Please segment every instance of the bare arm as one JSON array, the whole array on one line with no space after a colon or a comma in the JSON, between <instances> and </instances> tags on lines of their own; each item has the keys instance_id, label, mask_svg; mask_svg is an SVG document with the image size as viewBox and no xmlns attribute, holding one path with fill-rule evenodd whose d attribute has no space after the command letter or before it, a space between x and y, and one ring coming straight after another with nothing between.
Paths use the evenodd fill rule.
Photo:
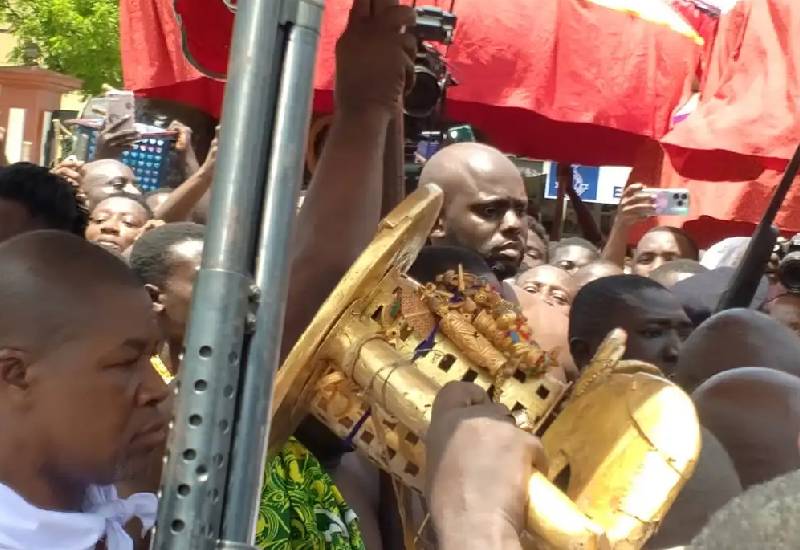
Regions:
<instances>
[{"instance_id":1,"label":"bare arm","mask_svg":"<svg viewBox=\"0 0 800 550\"><path fill-rule=\"evenodd\" d=\"M516 427L508 420L509 410L502 405L491 403L484 390L470 383L456 382L444 386L437 395L433 407L430 427L426 439L426 496L441 550L521 550L520 535L525 526L528 497L528 482L535 468L546 472L546 461L543 448L537 439Z\"/></svg>"},{"instance_id":2,"label":"bare arm","mask_svg":"<svg viewBox=\"0 0 800 550\"><path fill-rule=\"evenodd\" d=\"M218 147L218 141L216 136L211 144L207 158L202 166L182 184L169 194L169 198L154 212L154 217L168 223L188 220L191 213L197 204L208 191L212 185Z\"/></svg>"},{"instance_id":3,"label":"bare arm","mask_svg":"<svg viewBox=\"0 0 800 550\"><path fill-rule=\"evenodd\" d=\"M612 262L624 268L629 233L631 227L644 218L655 215L654 198L642 192L644 188L643 184L636 183L627 186L624 191L617 214L608 239L602 253L602 258Z\"/></svg>"},{"instance_id":4,"label":"bare arm","mask_svg":"<svg viewBox=\"0 0 800 550\"><path fill-rule=\"evenodd\" d=\"M376 232L381 212L384 157L387 130L390 118L397 108L404 88L405 76L412 63L413 38L400 33L401 27L415 23L414 10L396 4L396 0L374 0L374 16L370 16L369 0L356 0L347 29L337 45L336 112L325 146L297 221L294 241L296 245L292 266L282 351L285 356L342 276L369 243Z\"/></svg>"},{"instance_id":5,"label":"bare arm","mask_svg":"<svg viewBox=\"0 0 800 550\"><path fill-rule=\"evenodd\" d=\"M213 171L209 173L201 169L170 193L168 199L154 212L154 217L168 223L188 220L193 209L207 191L209 190L213 180Z\"/></svg>"},{"instance_id":6,"label":"bare arm","mask_svg":"<svg viewBox=\"0 0 800 550\"><path fill-rule=\"evenodd\" d=\"M380 219L382 196L383 155L389 115L373 109L363 113L337 114L329 132L326 145L297 221L295 240L297 251L292 264L288 303L293 305L289 312L285 331L288 343L296 340L319 306L331 292L341 277L373 238ZM300 314L299 309L309 309Z\"/></svg>"}]
</instances>

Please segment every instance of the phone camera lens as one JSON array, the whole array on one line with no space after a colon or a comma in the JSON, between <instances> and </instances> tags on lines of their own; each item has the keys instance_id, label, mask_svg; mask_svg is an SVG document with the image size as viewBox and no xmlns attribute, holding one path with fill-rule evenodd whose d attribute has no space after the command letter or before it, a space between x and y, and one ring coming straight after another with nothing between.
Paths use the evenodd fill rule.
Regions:
<instances>
[{"instance_id":1,"label":"phone camera lens","mask_svg":"<svg viewBox=\"0 0 800 550\"><path fill-rule=\"evenodd\" d=\"M682 207L684 206L684 201L682 200L678 200L677 202L677 206Z\"/></svg>"},{"instance_id":2,"label":"phone camera lens","mask_svg":"<svg viewBox=\"0 0 800 550\"><path fill-rule=\"evenodd\" d=\"M676 193L674 194L673 195L673 199L677 200L680 199L680 194Z\"/></svg>"},{"instance_id":3,"label":"phone camera lens","mask_svg":"<svg viewBox=\"0 0 800 550\"><path fill-rule=\"evenodd\" d=\"M688 200L688 195L689 194L685 193L681 195L681 198L684 200Z\"/></svg>"}]
</instances>

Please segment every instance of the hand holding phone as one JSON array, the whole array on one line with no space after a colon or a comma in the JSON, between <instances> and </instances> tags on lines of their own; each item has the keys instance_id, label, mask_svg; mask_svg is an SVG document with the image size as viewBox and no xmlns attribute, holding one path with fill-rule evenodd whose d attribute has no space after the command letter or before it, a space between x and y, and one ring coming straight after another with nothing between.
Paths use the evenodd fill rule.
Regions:
<instances>
[{"instance_id":1,"label":"hand holding phone","mask_svg":"<svg viewBox=\"0 0 800 550\"><path fill-rule=\"evenodd\" d=\"M656 214L660 215L677 216L686 216L689 214L690 202L690 194L688 189L680 188L644 188L643 193L650 195L653 199Z\"/></svg>"},{"instance_id":2,"label":"hand holding phone","mask_svg":"<svg viewBox=\"0 0 800 550\"><path fill-rule=\"evenodd\" d=\"M115 126L119 124L116 131L130 131L134 130L135 114L135 102L133 92L128 90L111 90L105 93L106 103L106 126Z\"/></svg>"}]
</instances>

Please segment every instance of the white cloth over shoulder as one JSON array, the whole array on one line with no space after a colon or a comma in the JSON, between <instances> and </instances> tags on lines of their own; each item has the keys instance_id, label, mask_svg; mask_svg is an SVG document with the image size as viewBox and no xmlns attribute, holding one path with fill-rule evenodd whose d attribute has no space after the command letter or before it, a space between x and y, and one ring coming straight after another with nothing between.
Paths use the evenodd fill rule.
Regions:
<instances>
[{"instance_id":1,"label":"white cloth over shoulder","mask_svg":"<svg viewBox=\"0 0 800 550\"><path fill-rule=\"evenodd\" d=\"M705 267L711 270L721 267L738 267L742 260L750 241L750 237L729 237L713 245L704 253L700 263Z\"/></svg>"},{"instance_id":2,"label":"white cloth over shoulder","mask_svg":"<svg viewBox=\"0 0 800 550\"><path fill-rule=\"evenodd\" d=\"M134 517L138 517L143 524L145 532L152 528L156 518L157 504L156 495L149 493L137 493L126 499L119 499L115 488L111 486L90 488L86 496L82 513L57 512L40 509L29 503L7 486L0 484L0 549L19 550L94 550L98 542L104 538L107 550L133 550L133 541L122 527Z\"/></svg>"}]
</instances>

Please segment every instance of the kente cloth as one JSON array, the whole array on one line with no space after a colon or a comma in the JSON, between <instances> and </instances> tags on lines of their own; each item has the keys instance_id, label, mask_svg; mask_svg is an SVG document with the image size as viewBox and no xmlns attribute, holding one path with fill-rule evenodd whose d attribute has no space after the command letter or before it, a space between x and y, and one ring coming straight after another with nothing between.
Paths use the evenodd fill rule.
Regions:
<instances>
[{"instance_id":1,"label":"kente cloth","mask_svg":"<svg viewBox=\"0 0 800 550\"><path fill-rule=\"evenodd\" d=\"M365 550L355 513L348 507L338 489L315 457L293 437L276 456L271 459L267 465L258 518L256 544L259 548L274 550Z\"/></svg>"},{"instance_id":2,"label":"kente cloth","mask_svg":"<svg viewBox=\"0 0 800 550\"><path fill-rule=\"evenodd\" d=\"M642 142L660 139L667 130L673 110L686 99L702 50L703 38L663 0L458 0L453 8L458 20L453 45L441 50L459 85L448 89L444 116L449 120L473 125L482 139L506 152L524 156L593 165L630 165ZM224 76L227 72L233 16L222 0L120 0L120 30L124 85L140 96L184 102L218 117L221 112L224 81L204 75L199 69ZM348 19L353 0L329 0L325 4L314 83L314 112L324 114L332 112L335 65L335 45ZM424 4L450 9L449 0L427 0Z\"/></svg>"},{"instance_id":3,"label":"kente cloth","mask_svg":"<svg viewBox=\"0 0 800 550\"><path fill-rule=\"evenodd\" d=\"M135 494L125 499L119 499L113 486L93 486L87 491L82 512L60 512L41 509L29 503L9 487L0 483L0 548L11 550L94 550L98 542L103 540L107 550L133 550L133 542L122 526L136 516L143 524L143 535L152 528L156 518L157 500L155 494L145 493Z\"/></svg>"}]
</instances>

